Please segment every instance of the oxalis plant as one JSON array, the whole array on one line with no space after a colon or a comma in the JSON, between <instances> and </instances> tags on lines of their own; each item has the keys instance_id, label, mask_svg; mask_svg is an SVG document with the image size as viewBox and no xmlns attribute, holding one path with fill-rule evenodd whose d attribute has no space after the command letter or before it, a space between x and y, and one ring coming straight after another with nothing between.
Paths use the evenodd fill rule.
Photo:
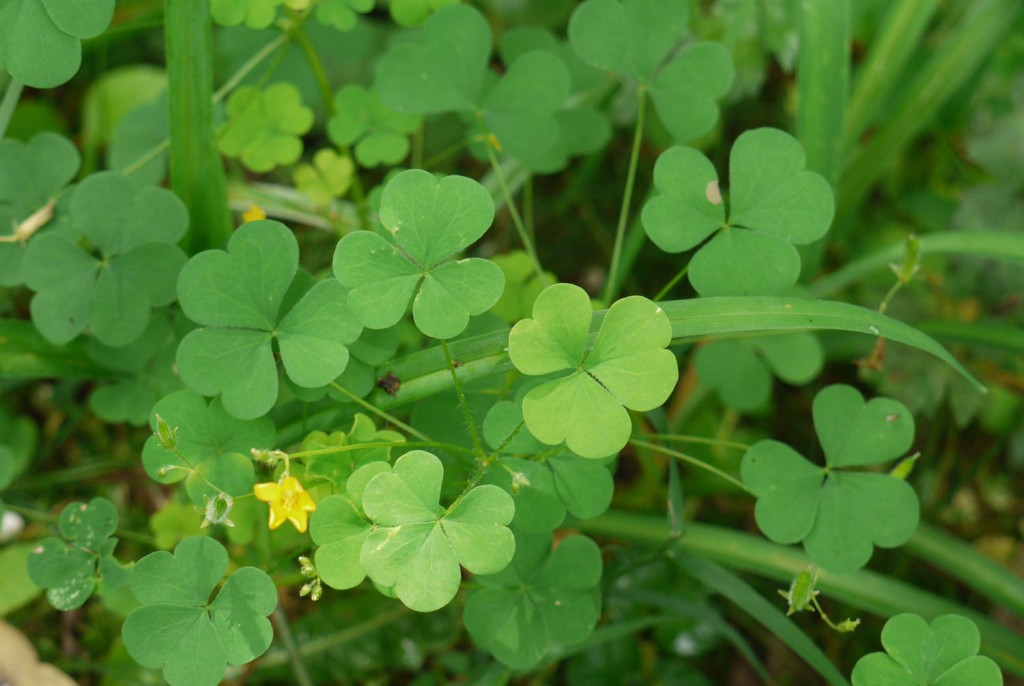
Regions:
<instances>
[{"instance_id":1,"label":"oxalis plant","mask_svg":"<svg viewBox=\"0 0 1024 686\"><path fill-rule=\"evenodd\" d=\"M1011 571L939 527L957 449L899 364L904 354L977 415L990 387L1003 415L1020 419L1020 338L1012 323L912 322L958 270L930 257L986 256L997 269L1024 263L1020 233L861 236L877 217L865 200L940 108L963 99L986 58L1016 64L999 46L1021 12L1014 0L983 0L964 10L917 2L689 2L685 0L587 0L577 3L462 3L451 0L168 0L0 0L0 387L0 509L4 510L0 611L32 637L59 623L63 638L41 638L41 655L90 684L342 683L798 683L985 686L1024 676L1024 639L1005 625L1024 615L1024 584ZM998 153L1002 122L994 114L971 157L1019 204L1020 164ZM748 117L741 106L775 72L788 74L786 104ZM63 85L85 91L79 136L45 105ZM121 55L127 37L152 38L163 27L162 53ZM932 25L943 42L918 65L910 50ZM1005 98L992 111L1021 120L1022 103ZM622 196L596 213L592 197L616 188ZM988 418L1001 446L1023 438ZM980 358L972 343L1019 356ZM866 56L851 59L850 44L867 34ZM15 668L0 660L0 679L18 683ZM936 339L969 344L955 355Z\"/></svg>"}]
</instances>

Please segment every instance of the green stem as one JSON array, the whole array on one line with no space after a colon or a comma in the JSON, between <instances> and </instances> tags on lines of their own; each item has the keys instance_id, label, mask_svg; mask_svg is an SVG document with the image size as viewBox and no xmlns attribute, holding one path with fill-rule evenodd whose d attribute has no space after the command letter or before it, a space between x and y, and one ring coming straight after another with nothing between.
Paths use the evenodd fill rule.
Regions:
<instances>
[{"instance_id":1,"label":"green stem","mask_svg":"<svg viewBox=\"0 0 1024 686\"><path fill-rule=\"evenodd\" d=\"M620 211L611 261L602 300L609 304L616 296L619 286L619 270L624 237L630 211L631 200L634 188L640 150L643 137L646 105L646 87L641 85L637 92L639 100L636 123L625 187Z\"/></svg>"},{"instance_id":2,"label":"green stem","mask_svg":"<svg viewBox=\"0 0 1024 686\"><path fill-rule=\"evenodd\" d=\"M505 176L489 142L484 140L484 146L487 150L490 162L497 179L514 225L522 243L532 262L537 275L543 277L543 270L527 229L512 199Z\"/></svg>"},{"instance_id":3,"label":"green stem","mask_svg":"<svg viewBox=\"0 0 1024 686\"><path fill-rule=\"evenodd\" d=\"M269 42L248 60L214 93L212 102L215 104L220 102L242 82L258 65L275 51L290 40L290 34L283 33Z\"/></svg>"},{"instance_id":4,"label":"green stem","mask_svg":"<svg viewBox=\"0 0 1024 686\"><path fill-rule=\"evenodd\" d=\"M431 438L390 414L380 409L356 395L336 382L331 382L330 386L347 397L360 406L381 418L391 423L408 434L416 437L425 442L433 442Z\"/></svg>"},{"instance_id":5,"label":"green stem","mask_svg":"<svg viewBox=\"0 0 1024 686\"><path fill-rule=\"evenodd\" d=\"M170 162L172 190L183 200L189 211L191 228L181 242L190 255L209 248L219 248L225 245L232 232L231 218L227 202L226 179L213 129L213 47L209 0L195 0L187 2L164 0L170 131Z\"/></svg>"},{"instance_id":6,"label":"green stem","mask_svg":"<svg viewBox=\"0 0 1024 686\"><path fill-rule=\"evenodd\" d=\"M455 362L451 354L446 341L441 339L440 344L443 351L448 362L448 366L456 393L461 407L463 411L469 432L473 443L475 452L478 457L483 458L485 453L474 419L472 415L456 370Z\"/></svg>"},{"instance_id":7,"label":"green stem","mask_svg":"<svg viewBox=\"0 0 1024 686\"><path fill-rule=\"evenodd\" d=\"M360 443L288 453L289 458L294 460L323 455L329 455L371 448L392 448L396 447L409 448L431 447L473 454L472 450L453 444L441 442L412 441L412 442L400 441L402 442L376 442Z\"/></svg>"},{"instance_id":8,"label":"green stem","mask_svg":"<svg viewBox=\"0 0 1024 686\"><path fill-rule=\"evenodd\" d=\"M677 434L643 433L639 435L645 439L651 439L672 441L701 444L718 447L723 447L746 451L752 447L747 444L731 441L689 435Z\"/></svg>"},{"instance_id":9,"label":"green stem","mask_svg":"<svg viewBox=\"0 0 1024 686\"><path fill-rule=\"evenodd\" d=\"M275 608L272 616L277 629L277 633L287 653L292 666L292 671L298 686L315 686L302 654L298 647L290 628L287 618L279 603Z\"/></svg>"},{"instance_id":10,"label":"green stem","mask_svg":"<svg viewBox=\"0 0 1024 686\"><path fill-rule=\"evenodd\" d=\"M689 261L658 293L653 300L656 302L660 302L675 286L687 274L689 266Z\"/></svg>"},{"instance_id":11,"label":"green stem","mask_svg":"<svg viewBox=\"0 0 1024 686\"><path fill-rule=\"evenodd\" d=\"M628 442L632 445L652 450L677 459L698 468L709 472L730 483L749 494L754 495L750 489L738 479L723 471L703 461L675 450L669 449L649 442L632 439Z\"/></svg>"},{"instance_id":12,"label":"green stem","mask_svg":"<svg viewBox=\"0 0 1024 686\"><path fill-rule=\"evenodd\" d=\"M3 139L14 111L19 101L23 88L23 84L17 78L12 78L5 91L2 101L0 101L0 140Z\"/></svg>"},{"instance_id":13,"label":"green stem","mask_svg":"<svg viewBox=\"0 0 1024 686\"><path fill-rule=\"evenodd\" d=\"M310 67L324 103L328 118L334 116L334 107L333 92L328 75L316 50L300 24L294 32L295 39ZM371 226L365 192L359 173L353 173L351 188L362 228L368 230ZM348 146L339 146L344 154L351 157L351 151Z\"/></svg>"}]
</instances>

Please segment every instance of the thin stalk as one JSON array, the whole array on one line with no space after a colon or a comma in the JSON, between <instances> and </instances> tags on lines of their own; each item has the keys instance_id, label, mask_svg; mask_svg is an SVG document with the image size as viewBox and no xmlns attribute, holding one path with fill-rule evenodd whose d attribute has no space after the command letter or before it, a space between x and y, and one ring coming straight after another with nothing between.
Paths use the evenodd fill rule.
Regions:
<instances>
[{"instance_id":1,"label":"thin stalk","mask_svg":"<svg viewBox=\"0 0 1024 686\"><path fill-rule=\"evenodd\" d=\"M638 89L638 104L637 117L627 176L617 228L611 261L602 300L609 303L615 298L619 287L619 277L618 273L625 232L630 212L631 200L634 188L640 150L643 137L646 105L646 87L641 85Z\"/></svg>"},{"instance_id":2,"label":"thin stalk","mask_svg":"<svg viewBox=\"0 0 1024 686\"><path fill-rule=\"evenodd\" d=\"M289 41L291 37L288 33L283 33L269 42L248 60L218 89L214 92L212 102L215 104L220 102L232 91L265 59L280 47Z\"/></svg>"},{"instance_id":3,"label":"thin stalk","mask_svg":"<svg viewBox=\"0 0 1024 686\"><path fill-rule=\"evenodd\" d=\"M391 423L408 434L416 437L425 442L433 442L431 438L395 417L389 413L380 409L356 395L336 382L331 382L330 386L347 397L351 400L370 412Z\"/></svg>"},{"instance_id":4,"label":"thin stalk","mask_svg":"<svg viewBox=\"0 0 1024 686\"><path fill-rule=\"evenodd\" d=\"M472 451L464 447L448 443L434 441L430 442L421 441L377 442L360 443L301 451L288 454L289 459L295 460L324 455L329 455L378 447L389 448L399 447L404 448L413 448L430 447L463 452L472 454Z\"/></svg>"},{"instance_id":5,"label":"thin stalk","mask_svg":"<svg viewBox=\"0 0 1024 686\"><path fill-rule=\"evenodd\" d=\"M639 435L645 439L651 439L700 444L718 447L722 447L745 451L750 449L750 445L737 442L691 435L651 433L643 433Z\"/></svg>"},{"instance_id":6,"label":"thin stalk","mask_svg":"<svg viewBox=\"0 0 1024 686\"><path fill-rule=\"evenodd\" d=\"M20 99L21 94L23 90L23 84L17 78L12 78L5 91L2 101L0 101L0 141L4 136L14 111Z\"/></svg>"},{"instance_id":7,"label":"thin stalk","mask_svg":"<svg viewBox=\"0 0 1024 686\"><path fill-rule=\"evenodd\" d=\"M683 267L658 293L654 298L654 302L660 302L675 286L681 279L685 277L688 272L689 262Z\"/></svg>"},{"instance_id":8,"label":"thin stalk","mask_svg":"<svg viewBox=\"0 0 1024 686\"><path fill-rule=\"evenodd\" d=\"M505 176L498 162L490 143L485 141L484 146L487 150L490 162L497 179L515 228L526 251L532 262L537 275L543 277L543 270L527 229L512 199Z\"/></svg>"},{"instance_id":9,"label":"thin stalk","mask_svg":"<svg viewBox=\"0 0 1024 686\"><path fill-rule=\"evenodd\" d=\"M334 107L333 92L328 75L316 50L301 26L297 26L294 34L297 44L308 62L321 95L328 118L334 116ZM362 228L368 230L371 226L364 188L359 173L353 173L351 188ZM351 157L351 151L348 146L339 146L344 154Z\"/></svg>"},{"instance_id":10,"label":"thin stalk","mask_svg":"<svg viewBox=\"0 0 1024 686\"><path fill-rule=\"evenodd\" d=\"M484 450L475 421L471 413L457 373L453 357L452 357L446 341L441 339L440 344L443 351L448 362L448 367L459 402L464 414L468 429L469 430L476 454L482 458L485 454Z\"/></svg>"},{"instance_id":11,"label":"thin stalk","mask_svg":"<svg viewBox=\"0 0 1024 686\"><path fill-rule=\"evenodd\" d=\"M170 161L172 190L183 200L189 211L191 228L181 242L188 253L195 254L203 249L224 247L232 231L232 223L227 201L226 178L213 131L213 47L209 0L195 0L187 2L164 0L170 131Z\"/></svg>"},{"instance_id":12,"label":"thin stalk","mask_svg":"<svg viewBox=\"0 0 1024 686\"><path fill-rule=\"evenodd\" d=\"M635 439L631 439L629 443L634 446L644 448L658 452L677 459L698 468L709 472L730 483L749 494L753 495L749 488L738 479L712 465L693 457L677 451L652 443Z\"/></svg>"},{"instance_id":13,"label":"thin stalk","mask_svg":"<svg viewBox=\"0 0 1024 686\"><path fill-rule=\"evenodd\" d=\"M303 656L293 636L286 616L279 603L275 608L272 616L277 629L277 634L280 638L291 663L292 671L298 686L315 686Z\"/></svg>"}]
</instances>

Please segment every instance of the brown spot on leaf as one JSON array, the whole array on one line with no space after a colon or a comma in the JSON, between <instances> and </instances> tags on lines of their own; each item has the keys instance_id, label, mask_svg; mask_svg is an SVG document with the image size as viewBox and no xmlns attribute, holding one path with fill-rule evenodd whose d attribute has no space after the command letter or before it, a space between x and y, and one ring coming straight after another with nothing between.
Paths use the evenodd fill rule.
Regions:
<instances>
[{"instance_id":1,"label":"brown spot on leaf","mask_svg":"<svg viewBox=\"0 0 1024 686\"><path fill-rule=\"evenodd\" d=\"M714 205L718 205L722 203L722 197L718 182L717 180L712 180L706 185L705 194L708 201Z\"/></svg>"}]
</instances>

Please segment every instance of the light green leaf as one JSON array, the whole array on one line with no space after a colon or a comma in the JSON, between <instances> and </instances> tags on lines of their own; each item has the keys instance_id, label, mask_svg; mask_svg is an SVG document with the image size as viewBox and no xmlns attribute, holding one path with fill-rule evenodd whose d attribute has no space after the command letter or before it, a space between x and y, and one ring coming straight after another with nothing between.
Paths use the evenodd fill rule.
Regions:
<instances>
[{"instance_id":1,"label":"light green leaf","mask_svg":"<svg viewBox=\"0 0 1024 686\"><path fill-rule=\"evenodd\" d=\"M354 146L355 157L361 166L371 168L384 164L396 165L408 154L410 145L407 136L421 126L421 116L396 111L384 105L375 92L357 84L350 84L338 91L334 99L335 114L328 122L328 133L332 141L341 146Z\"/></svg>"},{"instance_id":2,"label":"light green leaf","mask_svg":"<svg viewBox=\"0 0 1024 686\"><path fill-rule=\"evenodd\" d=\"M349 31L355 27L358 15L370 12L374 8L375 0L323 0L316 5L316 17L319 22L325 25L331 26L341 31Z\"/></svg>"},{"instance_id":3,"label":"light green leaf","mask_svg":"<svg viewBox=\"0 0 1024 686\"><path fill-rule=\"evenodd\" d=\"M351 185L354 171L354 165L349 157L340 155L332 149L323 149L314 154L312 165L300 165L295 169L294 178L297 189L311 198L317 205L326 206L335 198L343 196Z\"/></svg>"},{"instance_id":4,"label":"light green leaf","mask_svg":"<svg viewBox=\"0 0 1024 686\"><path fill-rule=\"evenodd\" d=\"M313 111L301 104L301 95L295 86L288 82L274 83L263 90L249 86L241 87L232 93L227 105L228 120L222 125L218 133L221 151L230 157L238 157L247 168L256 172L266 172L278 165L289 165L295 163L302 154L303 146L300 136L309 131L313 123Z\"/></svg>"},{"instance_id":5,"label":"light green leaf","mask_svg":"<svg viewBox=\"0 0 1024 686\"><path fill-rule=\"evenodd\" d=\"M534 317L518 323L509 334L509 357L518 370L531 375L568 371L567 375L545 382L528 392L523 401L523 412L527 427L536 438L549 445L565 442L572 451L589 458L603 457L621 450L632 428L625 408L641 411L651 410L665 401L679 376L674 354L664 349L671 341L671 327L662 309L645 298L634 296L618 301L610 308L589 354L583 354L589 328L590 300L579 287L558 283L541 293L534 304Z\"/></svg>"},{"instance_id":6,"label":"light green leaf","mask_svg":"<svg viewBox=\"0 0 1024 686\"><path fill-rule=\"evenodd\" d=\"M361 549L360 562L374 583L393 588L398 598L411 609L422 612L432 611L444 606L454 598L460 583L459 563L471 571L490 573L504 568L512 557L515 545L512 533L507 527L514 514L512 499L501 489L488 485L474 487L446 513L437 505L444 471L440 460L426 451L414 450L399 458L391 471L381 473L370 479L363 492L363 508L376 527L367 537Z\"/></svg>"},{"instance_id":7,"label":"light green leaf","mask_svg":"<svg viewBox=\"0 0 1024 686\"><path fill-rule=\"evenodd\" d=\"M244 23L247 27L255 29L265 28L271 25L276 17L277 6L281 4L281 0L210 0L210 8L213 19L216 23L226 26L236 26Z\"/></svg>"}]
</instances>

